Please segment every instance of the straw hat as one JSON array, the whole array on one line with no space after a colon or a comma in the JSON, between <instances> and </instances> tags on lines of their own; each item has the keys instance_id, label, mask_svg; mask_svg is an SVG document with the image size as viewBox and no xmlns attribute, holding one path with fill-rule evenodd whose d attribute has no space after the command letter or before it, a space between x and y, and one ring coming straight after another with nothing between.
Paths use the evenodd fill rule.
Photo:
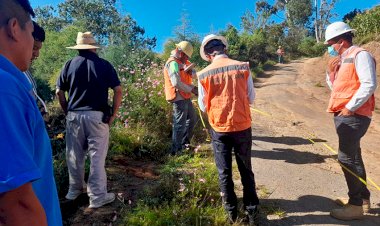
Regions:
<instances>
[{"instance_id":1,"label":"straw hat","mask_svg":"<svg viewBox=\"0 0 380 226\"><path fill-rule=\"evenodd\" d=\"M67 47L65 48L72 49L84 50L87 49L95 49L100 48L98 44L96 42L91 32L87 32L81 33L83 32L78 32L77 37L76 43L77 45L69 47Z\"/></svg>"}]
</instances>

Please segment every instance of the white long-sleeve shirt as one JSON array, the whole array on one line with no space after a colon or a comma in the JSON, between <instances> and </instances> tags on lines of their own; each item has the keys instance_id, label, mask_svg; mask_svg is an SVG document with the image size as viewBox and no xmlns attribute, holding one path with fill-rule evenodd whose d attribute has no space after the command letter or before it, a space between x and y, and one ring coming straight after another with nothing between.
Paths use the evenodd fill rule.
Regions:
<instances>
[{"instance_id":1,"label":"white long-sleeve shirt","mask_svg":"<svg viewBox=\"0 0 380 226\"><path fill-rule=\"evenodd\" d=\"M375 62L373 58L369 52L365 51L361 51L356 55L355 60L355 67L360 83L360 87L351 99L346 105L345 107L349 110L353 112L362 106L371 96L375 91L377 87L376 68ZM341 57L341 61L344 61L348 53L353 46L342 53ZM330 89L332 89L332 84L327 73L326 77L326 81Z\"/></svg>"},{"instance_id":2,"label":"white long-sleeve shirt","mask_svg":"<svg viewBox=\"0 0 380 226\"><path fill-rule=\"evenodd\" d=\"M203 87L198 78L198 104L200 109L204 112L206 111L203 101L204 98L207 93L205 89ZM249 104L253 104L254 102L255 96L255 92L251 72L249 72L249 77L247 82L248 92L247 94L249 99ZM224 54L220 54L222 55L218 55L213 59L216 60L220 58L227 58L228 56Z\"/></svg>"}]
</instances>

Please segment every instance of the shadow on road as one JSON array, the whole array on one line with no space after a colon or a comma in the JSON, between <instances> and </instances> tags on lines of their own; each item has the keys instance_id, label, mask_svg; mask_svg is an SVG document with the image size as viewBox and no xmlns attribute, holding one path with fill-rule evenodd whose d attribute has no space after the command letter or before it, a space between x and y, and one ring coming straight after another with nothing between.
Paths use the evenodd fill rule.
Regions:
<instances>
[{"instance_id":1,"label":"shadow on road","mask_svg":"<svg viewBox=\"0 0 380 226\"><path fill-rule=\"evenodd\" d=\"M332 209L340 207L332 200L326 197L311 195L300 196L299 200L271 199L264 199L261 201L263 220L262 225L279 225L283 226L290 225L357 225L365 226L380 225L380 218L377 216L380 212L379 208L372 208L369 215L368 213L362 220L346 221L341 221L333 218L328 214ZM279 218L268 217L268 215L274 215L280 210L285 212L284 216Z\"/></svg>"},{"instance_id":2,"label":"shadow on road","mask_svg":"<svg viewBox=\"0 0 380 226\"><path fill-rule=\"evenodd\" d=\"M325 159L333 157L329 155L321 155L308 152L302 152L291 149L284 149L276 148L272 150L257 151L253 150L251 155L252 157L265 159L278 160L283 160L288 163L297 164L322 163L325 162Z\"/></svg>"},{"instance_id":3,"label":"shadow on road","mask_svg":"<svg viewBox=\"0 0 380 226\"><path fill-rule=\"evenodd\" d=\"M299 137L285 136L280 137L276 137L262 136L263 137L257 136L252 136L253 141L257 140L266 142L282 144L291 145L302 145L311 144L310 140ZM315 138L317 139L313 139L314 142L326 142L326 140Z\"/></svg>"}]
</instances>

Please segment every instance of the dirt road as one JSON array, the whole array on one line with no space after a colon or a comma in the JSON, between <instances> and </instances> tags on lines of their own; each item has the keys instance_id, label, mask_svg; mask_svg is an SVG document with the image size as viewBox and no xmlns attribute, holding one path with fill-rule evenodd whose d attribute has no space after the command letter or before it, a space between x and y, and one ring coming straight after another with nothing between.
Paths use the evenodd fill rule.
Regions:
<instances>
[{"instance_id":1,"label":"dirt road","mask_svg":"<svg viewBox=\"0 0 380 226\"><path fill-rule=\"evenodd\" d=\"M332 116L325 112L330 92L324 82L325 61L321 58L295 61L288 64L279 64L263 78L259 78L255 84L257 95L253 117L253 139L254 143L253 162L257 185L263 185L267 198L262 201L268 206L277 206L286 213L281 218L277 215L269 216L264 225L380 225L380 191L373 186L369 186L372 193L371 199L372 209L364 220L347 222L336 220L329 216L329 211L333 208L339 207L332 201L338 197L346 197L347 191L346 184L340 167L336 160L336 154L325 146L328 146L337 151L337 139ZM380 113L377 109L369 130L362 140L362 150L368 176L375 184L380 186L380 135ZM314 140L315 145L308 139Z\"/></svg>"}]
</instances>

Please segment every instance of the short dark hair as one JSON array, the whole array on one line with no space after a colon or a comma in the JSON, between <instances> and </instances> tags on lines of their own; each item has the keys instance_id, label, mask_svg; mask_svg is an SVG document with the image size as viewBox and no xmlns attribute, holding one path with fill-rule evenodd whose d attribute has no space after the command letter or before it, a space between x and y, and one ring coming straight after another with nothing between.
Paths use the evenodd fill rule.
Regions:
<instances>
[{"instance_id":1,"label":"short dark hair","mask_svg":"<svg viewBox=\"0 0 380 226\"><path fill-rule=\"evenodd\" d=\"M45 40L45 33L44 29L40 26L34 21L33 20L34 30L32 34L35 41L44 42Z\"/></svg>"},{"instance_id":2,"label":"short dark hair","mask_svg":"<svg viewBox=\"0 0 380 226\"><path fill-rule=\"evenodd\" d=\"M332 40L336 42L340 40L341 39L343 39L351 43L352 43L352 42L354 35L352 32L348 32L343 34L342 34L332 39Z\"/></svg>"},{"instance_id":3,"label":"short dark hair","mask_svg":"<svg viewBox=\"0 0 380 226\"><path fill-rule=\"evenodd\" d=\"M7 21L12 18L16 18L19 22L21 27L24 28L25 24L29 21L31 16L34 18L35 14L30 4L29 0L0 0L0 27L9 22Z\"/></svg>"},{"instance_id":4,"label":"short dark hair","mask_svg":"<svg viewBox=\"0 0 380 226\"><path fill-rule=\"evenodd\" d=\"M204 49L206 54L211 55L216 55L225 53L225 47L226 47L221 40L215 39L214 40L210 40L205 46Z\"/></svg>"}]
</instances>

